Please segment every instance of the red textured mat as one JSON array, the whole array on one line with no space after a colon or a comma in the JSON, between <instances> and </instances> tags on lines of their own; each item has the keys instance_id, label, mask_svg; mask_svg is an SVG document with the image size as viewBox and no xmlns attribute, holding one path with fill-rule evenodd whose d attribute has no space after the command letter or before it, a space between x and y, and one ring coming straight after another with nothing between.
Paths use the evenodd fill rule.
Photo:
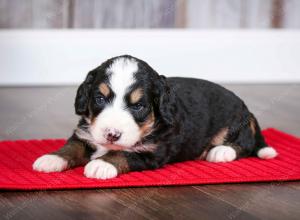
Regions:
<instances>
[{"instance_id":1,"label":"red textured mat","mask_svg":"<svg viewBox=\"0 0 300 220\"><path fill-rule=\"evenodd\" d=\"M31 167L35 159L44 154L57 149L64 144L65 140L40 140L18 141L4 141L0 142L1 153L0 156L0 189L13 190L35 190L58 189L99 188L146 186L181 185L223 183L248 182L277 181L300 180L300 139L271 128L263 131L266 141L278 151L279 155L277 158L269 160L263 160L256 158L248 158L228 163L211 163L204 161L189 161L165 166L165 167L154 171L132 172L128 174L123 174L116 178L108 180L101 180L89 179L83 176L83 168L81 167L63 172L46 174L33 171Z\"/></svg>"}]
</instances>

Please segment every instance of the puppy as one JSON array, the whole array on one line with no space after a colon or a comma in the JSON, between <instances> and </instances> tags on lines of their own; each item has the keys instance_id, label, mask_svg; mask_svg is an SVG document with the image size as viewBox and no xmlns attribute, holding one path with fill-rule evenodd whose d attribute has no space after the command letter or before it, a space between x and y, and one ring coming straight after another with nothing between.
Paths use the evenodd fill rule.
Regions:
<instances>
[{"instance_id":1,"label":"puppy","mask_svg":"<svg viewBox=\"0 0 300 220\"><path fill-rule=\"evenodd\" d=\"M85 165L84 174L88 178L106 179L115 177L119 174L135 171L159 168L168 163L199 159L204 159L210 162L229 162L243 157L256 156L263 159L274 158L278 153L266 144L257 121L241 99L226 89L214 83L198 79L173 77L169 78L160 75L145 62L129 55L124 55L107 60L95 69L89 72L84 82L79 86L75 101L75 111L81 118L76 129L65 145L59 150L42 156L33 163L33 170L44 172L58 172L78 166Z\"/></svg>"}]
</instances>

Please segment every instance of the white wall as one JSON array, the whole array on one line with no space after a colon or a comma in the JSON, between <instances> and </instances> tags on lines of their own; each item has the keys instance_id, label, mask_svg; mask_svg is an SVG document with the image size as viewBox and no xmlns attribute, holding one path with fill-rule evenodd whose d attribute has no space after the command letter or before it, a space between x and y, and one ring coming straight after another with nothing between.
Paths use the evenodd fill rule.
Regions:
<instances>
[{"instance_id":1,"label":"white wall","mask_svg":"<svg viewBox=\"0 0 300 220\"><path fill-rule=\"evenodd\" d=\"M243 82L247 83L256 82L300 82L300 31L262 31L220 30L216 31L178 30L88 30L55 30L33 31L22 30L14 31L0 31L0 85L40 85L77 84L82 81L88 71L110 57L123 54L130 54L145 60L161 74L169 76L179 76L203 78L218 82Z\"/></svg>"}]
</instances>

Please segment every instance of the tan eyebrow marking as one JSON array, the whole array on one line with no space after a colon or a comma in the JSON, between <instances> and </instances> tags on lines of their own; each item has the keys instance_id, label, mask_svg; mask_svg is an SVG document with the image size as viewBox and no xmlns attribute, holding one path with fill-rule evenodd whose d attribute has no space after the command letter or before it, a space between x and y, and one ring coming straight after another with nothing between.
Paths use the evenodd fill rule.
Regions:
<instances>
[{"instance_id":1,"label":"tan eyebrow marking","mask_svg":"<svg viewBox=\"0 0 300 220\"><path fill-rule=\"evenodd\" d=\"M110 90L108 86L106 85L108 84L102 83L99 85L99 91L106 97L108 97L109 93L110 95Z\"/></svg>"},{"instance_id":2,"label":"tan eyebrow marking","mask_svg":"<svg viewBox=\"0 0 300 220\"><path fill-rule=\"evenodd\" d=\"M135 89L132 93L131 91L130 97L130 101L132 104L136 103L140 100L143 95L143 90L140 88Z\"/></svg>"}]
</instances>

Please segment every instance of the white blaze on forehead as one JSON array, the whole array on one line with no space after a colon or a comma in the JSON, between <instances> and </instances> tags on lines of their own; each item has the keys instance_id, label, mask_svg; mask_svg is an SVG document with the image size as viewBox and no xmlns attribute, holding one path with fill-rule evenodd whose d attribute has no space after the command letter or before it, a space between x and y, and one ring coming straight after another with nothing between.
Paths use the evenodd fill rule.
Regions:
<instances>
[{"instance_id":1,"label":"white blaze on forehead","mask_svg":"<svg viewBox=\"0 0 300 220\"><path fill-rule=\"evenodd\" d=\"M120 107L124 107L124 97L128 89L134 82L134 75L137 71L138 69L138 65L136 61L132 59L128 58L118 58L118 59L114 61L107 71L111 73L110 82L111 88L112 90L115 94L115 100L113 100L113 106Z\"/></svg>"},{"instance_id":2,"label":"white blaze on forehead","mask_svg":"<svg viewBox=\"0 0 300 220\"><path fill-rule=\"evenodd\" d=\"M122 57L115 60L107 70L107 73L110 74L109 83L114 95L112 102L108 104L103 110L96 118L95 123L91 127L91 133L96 142L103 144L107 142L104 136L104 131L108 128L118 130L122 134L119 140L114 143L123 146L128 147L132 146L138 142L140 138L140 132L139 127L136 123L133 117L126 107L125 99L124 98L129 89L130 86L134 84L135 81L134 76L138 69L138 63L134 59L126 58Z\"/></svg>"}]
</instances>

